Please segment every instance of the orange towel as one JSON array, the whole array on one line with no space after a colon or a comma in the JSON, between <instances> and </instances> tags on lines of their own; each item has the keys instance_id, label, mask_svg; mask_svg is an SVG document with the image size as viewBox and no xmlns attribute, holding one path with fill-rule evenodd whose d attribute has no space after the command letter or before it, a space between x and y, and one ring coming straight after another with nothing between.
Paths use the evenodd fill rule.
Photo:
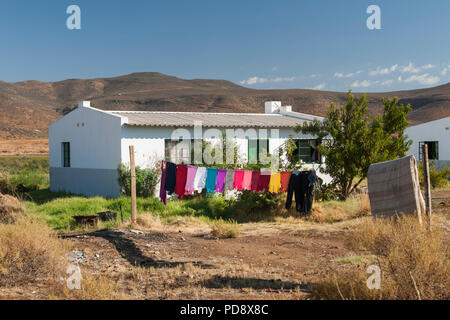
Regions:
<instances>
[{"instance_id":1,"label":"orange towel","mask_svg":"<svg viewBox=\"0 0 450 320\"><path fill-rule=\"evenodd\" d=\"M275 173L271 174L270 178L269 187L269 192L274 193L278 193L280 192L281 184L281 175L278 171L278 173Z\"/></svg>"}]
</instances>

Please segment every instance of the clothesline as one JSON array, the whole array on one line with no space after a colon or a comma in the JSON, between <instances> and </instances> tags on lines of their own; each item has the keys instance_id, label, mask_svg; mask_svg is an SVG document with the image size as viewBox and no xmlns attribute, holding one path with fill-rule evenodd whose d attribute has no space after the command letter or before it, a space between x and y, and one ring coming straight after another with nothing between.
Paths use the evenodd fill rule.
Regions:
<instances>
[{"instance_id":1,"label":"clothesline","mask_svg":"<svg viewBox=\"0 0 450 320\"><path fill-rule=\"evenodd\" d=\"M223 169L200 167L163 161L161 167L162 173L161 180L160 195L161 201L167 204L167 194L172 195L174 192L180 200L186 195L193 195L196 191L199 193L206 189L207 194L221 193L225 191L238 190L238 191L249 190L256 192L268 191L274 194L282 192L288 192L288 201L290 195L289 207L292 200L292 195L295 190L297 206L298 211L299 200L300 194L306 192L307 186L314 185L316 177L315 174L307 176L307 182L301 181L296 177L301 173L297 171L291 172L276 172L244 170Z\"/></svg>"}]
</instances>

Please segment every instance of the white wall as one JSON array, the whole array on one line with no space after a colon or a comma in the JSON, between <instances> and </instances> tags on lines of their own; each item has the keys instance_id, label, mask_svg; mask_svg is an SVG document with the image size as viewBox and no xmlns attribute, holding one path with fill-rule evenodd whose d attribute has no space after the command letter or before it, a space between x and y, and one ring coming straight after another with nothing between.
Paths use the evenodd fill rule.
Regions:
<instances>
[{"instance_id":1,"label":"white wall","mask_svg":"<svg viewBox=\"0 0 450 320\"><path fill-rule=\"evenodd\" d=\"M450 117L445 118L433 121L410 127L405 130L405 134L408 134L409 139L413 140L413 143L408 154L413 155L419 160L419 142L428 141L439 141L439 160L450 161Z\"/></svg>"},{"instance_id":2,"label":"white wall","mask_svg":"<svg viewBox=\"0 0 450 320\"><path fill-rule=\"evenodd\" d=\"M62 159L62 142L70 142L70 156L71 168L110 169L116 169L120 161L121 118L116 116L105 113L89 107L84 107L76 109L64 117L51 124L49 128L49 157L50 167L58 168L63 166Z\"/></svg>"}]
</instances>

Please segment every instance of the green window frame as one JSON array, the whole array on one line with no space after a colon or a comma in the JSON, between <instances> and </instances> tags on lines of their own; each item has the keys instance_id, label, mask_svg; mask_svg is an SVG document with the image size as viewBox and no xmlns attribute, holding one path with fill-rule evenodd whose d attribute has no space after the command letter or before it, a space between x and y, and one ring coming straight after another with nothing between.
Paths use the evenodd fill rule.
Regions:
<instances>
[{"instance_id":1,"label":"green window frame","mask_svg":"<svg viewBox=\"0 0 450 320\"><path fill-rule=\"evenodd\" d=\"M70 150L70 142L63 142L62 145L62 161L63 167L67 168L71 167Z\"/></svg>"},{"instance_id":2,"label":"green window frame","mask_svg":"<svg viewBox=\"0 0 450 320\"><path fill-rule=\"evenodd\" d=\"M262 150L266 150L266 156L269 152L269 139L248 139L248 162L251 163L258 163L258 161L261 161L261 156Z\"/></svg>"}]
</instances>

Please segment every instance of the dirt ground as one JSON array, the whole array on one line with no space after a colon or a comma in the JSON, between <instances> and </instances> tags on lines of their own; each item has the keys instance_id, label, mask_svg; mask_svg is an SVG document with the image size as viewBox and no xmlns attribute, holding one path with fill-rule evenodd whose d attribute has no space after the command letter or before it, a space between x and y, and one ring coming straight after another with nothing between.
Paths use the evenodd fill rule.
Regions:
<instances>
[{"instance_id":1,"label":"dirt ground","mask_svg":"<svg viewBox=\"0 0 450 320\"><path fill-rule=\"evenodd\" d=\"M211 236L208 225L158 225L148 230L108 230L62 234L60 235L72 243L73 263L79 265L82 271L97 276L106 276L117 284L117 297L122 299L307 299L312 285L329 273L356 267L364 268L376 260L373 256L360 252L351 251L345 247L344 240L349 231L371 217L364 217L331 224L316 224L292 219L274 223L250 223L241 225L242 233L240 237L229 239L218 239ZM10 288L0 288L0 299L48 299L52 288L43 281L38 281L34 284L26 287ZM448 222L450 203L450 190L437 194L433 204L434 212L439 221L444 221L448 229Z\"/></svg>"},{"instance_id":2,"label":"dirt ground","mask_svg":"<svg viewBox=\"0 0 450 320\"><path fill-rule=\"evenodd\" d=\"M0 156L23 156L48 155L49 146L48 143L48 139L23 139L1 140L0 138Z\"/></svg>"}]
</instances>

